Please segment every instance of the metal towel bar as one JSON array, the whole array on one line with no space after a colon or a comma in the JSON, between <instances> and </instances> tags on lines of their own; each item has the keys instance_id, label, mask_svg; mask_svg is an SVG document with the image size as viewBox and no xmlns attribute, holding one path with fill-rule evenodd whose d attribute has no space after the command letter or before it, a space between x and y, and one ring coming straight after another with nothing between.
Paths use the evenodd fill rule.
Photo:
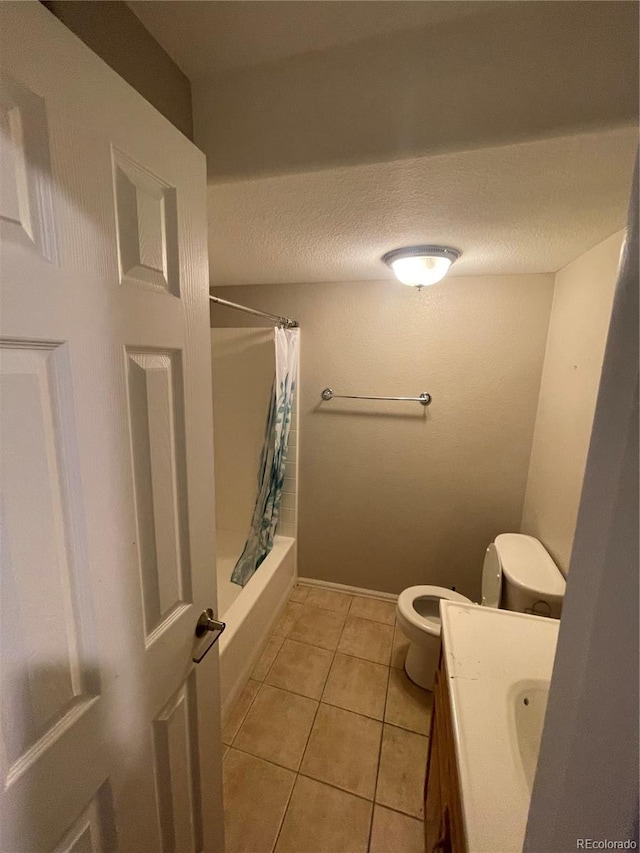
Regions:
<instances>
[{"instance_id":1,"label":"metal towel bar","mask_svg":"<svg viewBox=\"0 0 640 853\"><path fill-rule=\"evenodd\" d=\"M358 395L353 395L335 394L331 388L326 388L322 391L321 396L324 401L329 401L334 398L355 399L386 401L398 401L417 402L424 406L428 406L431 402L432 398L430 394L426 392L422 392L419 396L415 397L407 396L380 396Z\"/></svg>"}]
</instances>

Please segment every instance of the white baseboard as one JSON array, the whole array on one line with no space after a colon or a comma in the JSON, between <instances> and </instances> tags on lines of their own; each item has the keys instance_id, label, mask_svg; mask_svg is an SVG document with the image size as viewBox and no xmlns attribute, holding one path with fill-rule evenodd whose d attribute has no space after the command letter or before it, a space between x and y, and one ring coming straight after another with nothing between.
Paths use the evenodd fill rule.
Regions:
<instances>
[{"instance_id":1,"label":"white baseboard","mask_svg":"<svg viewBox=\"0 0 640 853\"><path fill-rule=\"evenodd\" d=\"M298 583L310 586L315 586L334 590L346 593L396 602L399 595L390 593L331 582L310 578L298 577Z\"/></svg>"}]
</instances>

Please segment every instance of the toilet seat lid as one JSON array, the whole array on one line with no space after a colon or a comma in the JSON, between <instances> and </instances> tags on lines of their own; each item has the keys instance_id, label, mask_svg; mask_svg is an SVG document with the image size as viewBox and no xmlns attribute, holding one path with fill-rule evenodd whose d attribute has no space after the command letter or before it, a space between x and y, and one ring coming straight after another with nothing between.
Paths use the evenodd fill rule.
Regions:
<instances>
[{"instance_id":1,"label":"toilet seat lid","mask_svg":"<svg viewBox=\"0 0 640 853\"><path fill-rule=\"evenodd\" d=\"M481 605L489 607L498 608L500 604L502 581L502 567L498 551L494 543L491 543L487 548L484 560L482 576L482 591Z\"/></svg>"}]
</instances>

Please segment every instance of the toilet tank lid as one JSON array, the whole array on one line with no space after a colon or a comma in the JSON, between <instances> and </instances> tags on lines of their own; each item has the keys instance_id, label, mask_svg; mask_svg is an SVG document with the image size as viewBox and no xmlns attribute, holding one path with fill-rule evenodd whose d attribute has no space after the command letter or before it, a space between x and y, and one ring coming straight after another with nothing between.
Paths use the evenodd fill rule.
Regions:
<instances>
[{"instance_id":1,"label":"toilet tank lid","mask_svg":"<svg viewBox=\"0 0 640 853\"><path fill-rule=\"evenodd\" d=\"M516 586L543 595L564 597L566 583L561 572L540 541L533 537L522 534L507 533L496 536L495 542L504 575Z\"/></svg>"}]
</instances>

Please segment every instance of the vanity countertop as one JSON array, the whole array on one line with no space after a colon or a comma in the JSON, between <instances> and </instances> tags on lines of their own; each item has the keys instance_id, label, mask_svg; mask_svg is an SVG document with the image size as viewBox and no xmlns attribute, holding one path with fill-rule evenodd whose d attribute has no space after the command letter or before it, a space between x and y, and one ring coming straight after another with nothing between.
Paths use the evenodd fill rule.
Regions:
<instances>
[{"instance_id":1,"label":"vanity countertop","mask_svg":"<svg viewBox=\"0 0 640 853\"><path fill-rule=\"evenodd\" d=\"M441 604L443 655L449 691L463 815L469 851L473 853L508 853L522 850L528 811L559 627L558 620L444 600Z\"/></svg>"}]
</instances>

